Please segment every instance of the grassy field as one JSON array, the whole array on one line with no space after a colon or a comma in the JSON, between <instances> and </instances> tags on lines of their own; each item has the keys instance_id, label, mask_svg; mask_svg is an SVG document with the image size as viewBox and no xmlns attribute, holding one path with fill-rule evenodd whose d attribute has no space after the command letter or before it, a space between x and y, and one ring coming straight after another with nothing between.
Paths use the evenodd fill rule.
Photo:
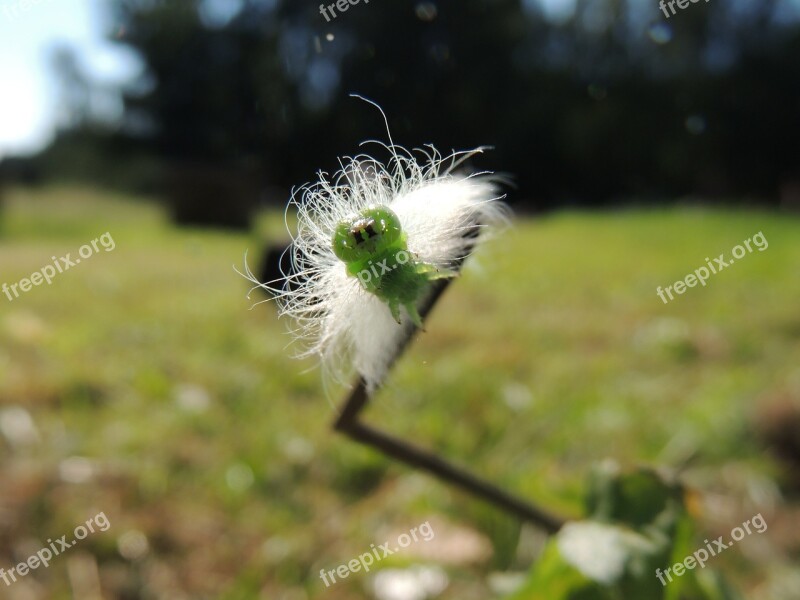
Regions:
<instances>
[{"instance_id":1,"label":"grassy field","mask_svg":"<svg viewBox=\"0 0 800 600\"><path fill-rule=\"evenodd\" d=\"M379 564L381 570L427 565L450 582L438 598L464 600L501 597L509 573L527 571L543 541L540 535L497 510L330 432L341 389L325 394L314 363L293 361L284 328L271 302L251 308L247 282L232 269L282 232L281 214L263 214L250 235L174 228L154 203L88 189L11 190L0 214L0 283L14 283L108 231L117 244L11 301L0 295L0 566L8 569L102 510L112 524L9 587L0 582L0 598L41 599L103 598L256 598L285 600L373 598L374 573L357 573L326 589L319 575L428 520L437 534L433 541L416 543ZM464 275L448 292L366 416L369 422L427 447L557 512L578 516L584 481L592 466L603 460L684 468L683 476L696 492L699 519L710 539L761 511L770 527L713 560L754 599L795 599L800 577L800 505L789 476L756 434L765 414L800 404L800 218L768 212L681 207L673 209L559 213L539 219L522 219L470 261ZM762 230L769 244L665 305L655 293Z\"/></svg>"}]
</instances>

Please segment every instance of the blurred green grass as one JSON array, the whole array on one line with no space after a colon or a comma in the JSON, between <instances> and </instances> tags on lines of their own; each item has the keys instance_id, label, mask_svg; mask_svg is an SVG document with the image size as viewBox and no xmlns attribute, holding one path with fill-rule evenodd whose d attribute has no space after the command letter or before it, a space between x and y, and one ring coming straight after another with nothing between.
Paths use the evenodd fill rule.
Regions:
<instances>
[{"instance_id":1,"label":"blurred green grass","mask_svg":"<svg viewBox=\"0 0 800 600\"><path fill-rule=\"evenodd\" d=\"M11 302L0 295L0 410L19 406L30 413L38 433L26 441L0 443L0 567L25 559L25 549L67 532L101 510L110 518L111 530L85 539L80 548L97 558L104 589L118 590L115 597L330 598L366 597L367 576L359 574L327 590L317 576L384 540L385 526L405 531L433 515L478 531L493 543L491 560L451 568L451 585L441 598L486 598L486 575L494 570L529 566L518 524L490 507L330 433L340 389L327 399L314 363L291 360L290 340L271 302L251 308L247 282L233 271L249 248L252 262L265 242L283 236L282 212L264 212L251 234L174 228L154 202L83 188L55 187L38 190L14 189L7 196L0 223L0 282L13 283L108 231L117 244ZM753 210L680 208L558 213L541 219L520 219L470 260L462 277L448 292L366 416L370 422L438 452L519 493L568 515L577 515L585 474L597 460L677 466L692 460L686 478L703 492L727 499L730 513L704 515L710 529L751 517L757 498L778 498L770 486L777 467L752 436L752 421L763 407L786 400L800 406L800 241L797 217ZM761 230L770 248L751 254L665 306L654 291L679 279ZM717 562L750 587L763 583L770 567L735 549ZM48 598L71 598L64 556L36 575ZM131 531L145 534L148 549L126 550ZM800 548L796 540L773 550L785 561ZM797 510L778 501L778 510Z\"/></svg>"}]
</instances>

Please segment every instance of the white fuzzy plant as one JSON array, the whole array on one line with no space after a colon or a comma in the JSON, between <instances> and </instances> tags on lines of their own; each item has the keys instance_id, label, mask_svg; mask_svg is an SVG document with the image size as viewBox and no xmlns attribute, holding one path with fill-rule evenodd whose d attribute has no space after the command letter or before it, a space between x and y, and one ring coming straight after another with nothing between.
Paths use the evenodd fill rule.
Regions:
<instances>
[{"instance_id":1,"label":"white fuzzy plant","mask_svg":"<svg viewBox=\"0 0 800 600\"><path fill-rule=\"evenodd\" d=\"M443 157L432 145L412 152L394 144L389 133L389 145L377 142L392 154L386 165L365 154L340 159L341 170L331 177L320 171L318 181L295 190L286 209L297 208L297 230L291 234L291 271L279 280L260 283L246 265L244 276L276 297L281 315L293 320L292 335L303 345L298 356L318 356L326 380L344 381L355 372L363 378L370 394L382 383L396 355L414 327L421 324L415 304L424 300L431 287L427 281L455 276L461 263L491 227L507 223L508 210L499 189L499 178L488 172L465 174L456 170L465 160L485 149L455 152ZM404 257L393 244L391 253L380 245L395 219L399 221L401 239L407 251ZM337 252L333 242L337 232L346 237L338 238L341 249ZM411 268L414 273L405 279L398 274ZM361 251L360 260L355 260L351 252ZM342 260L343 252L352 262Z\"/></svg>"}]
</instances>

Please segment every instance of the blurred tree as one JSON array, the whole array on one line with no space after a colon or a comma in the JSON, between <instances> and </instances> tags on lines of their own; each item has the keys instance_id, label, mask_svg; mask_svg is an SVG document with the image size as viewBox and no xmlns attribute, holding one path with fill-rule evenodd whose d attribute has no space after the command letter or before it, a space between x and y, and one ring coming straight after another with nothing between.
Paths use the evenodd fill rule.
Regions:
<instances>
[{"instance_id":1,"label":"blurred tree","mask_svg":"<svg viewBox=\"0 0 800 600\"><path fill-rule=\"evenodd\" d=\"M224 3L235 8L227 14L219 9L221 3L192 0L179 2L115 0L114 8L116 39L132 46L144 57L152 85L125 95L126 109L143 117L153 125L151 135L154 151L166 161L166 184L174 214L179 222L208 223L233 226L247 226L249 209L257 201L262 179L281 172L283 154L280 148L289 131L280 123L286 102L287 86L285 74L279 62L277 27L274 12L264 2Z\"/></svg>"},{"instance_id":2,"label":"blurred tree","mask_svg":"<svg viewBox=\"0 0 800 600\"><path fill-rule=\"evenodd\" d=\"M79 129L85 127L91 123L90 99L91 92L89 80L84 73L80 65L80 61L77 51L69 45L59 44L52 49L50 53L51 68L56 77L60 108L58 116L59 125L65 129Z\"/></svg>"},{"instance_id":3,"label":"blurred tree","mask_svg":"<svg viewBox=\"0 0 800 600\"><path fill-rule=\"evenodd\" d=\"M364 94L384 106L396 141L411 147L431 142L444 151L488 144L496 147L476 167L506 171L518 177L519 197L538 208L573 203L600 204L622 197L668 197L695 192L721 196L745 192L775 198L780 185L800 181L800 155L791 135L798 127L799 16L777 1L696 4L667 19L655 5L632 0L579 0L557 14L537 0L448 0L354 5L326 20L316 0L114 0L112 38L137 50L148 68L140 83L125 93L126 131L131 140L144 142L165 165L168 196L179 221L244 226L267 181L286 188L313 179L315 169L336 170L336 156L356 153L362 139L386 139L379 115L370 107L347 97L350 92Z\"/></svg>"}]
</instances>

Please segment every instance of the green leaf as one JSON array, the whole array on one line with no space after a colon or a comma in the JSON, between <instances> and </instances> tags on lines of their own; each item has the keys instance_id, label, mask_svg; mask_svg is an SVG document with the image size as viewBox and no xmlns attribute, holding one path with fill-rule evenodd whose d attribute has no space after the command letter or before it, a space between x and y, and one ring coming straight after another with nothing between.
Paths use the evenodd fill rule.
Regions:
<instances>
[{"instance_id":1,"label":"green leaf","mask_svg":"<svg viewBox=\"0 0 800 600\"><path fill-rule=\"evenodd\" d=\"M591 477L586 500L588 519L567 523L547 545L541 558L535 565L527 582L509 600L738 600L739 596L708 568L704 570L687 570L684 575L662 584L656 575L657 569L663 570L690 555L693 549L694 525L686 510L681 486L651 470L641 469L624 475L615 469L606 467L596 471Z\"/></svg>"}]
</instances>

